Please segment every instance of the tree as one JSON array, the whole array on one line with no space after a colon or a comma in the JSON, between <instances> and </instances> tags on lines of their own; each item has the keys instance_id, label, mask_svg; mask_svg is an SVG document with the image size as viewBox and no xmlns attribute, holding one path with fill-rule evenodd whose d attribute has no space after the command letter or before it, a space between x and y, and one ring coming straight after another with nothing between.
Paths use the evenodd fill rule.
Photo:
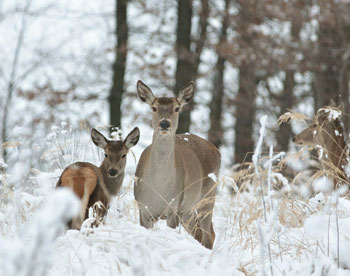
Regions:
<instances>
[{"instance_id":1,"label":"tree","mask_svg":"<svg viewBox=\"0 0 350 276\"><path fill-rule=\"evenodd\" d=\"M315 104L315 110L329 104L332 99L338 104L342 103L344 106L344 110L347 114L350 107L349 91L350 71L350 48L349 44L350 30L350 21L349 17L350 5L349 1L336 1L321 1L318 3L320 11L316 16L318 23L317 41L316 41L313 53L314 67L313 66L314 80L313 85ZM350 122L348 115L343 117L345 127L349 130L348 126Z\"/></svg>"},{"instance_id":2,"label":"tree","mask_svg":"<svg viewBox=\"0 0 350 276\"><path fill-rule=\"evenodd\" d=\"M235 99L235 104L236 110L235 115L236 119L235 130L235 152L234 163L251 162L252 154L254 147L253 129L256 113L256 104L257 86L263 76L266 78L266 66L260 64L263 59L262 42L265 37L257 31L254 27L261 24L263 13L256 13L255 10L260 9L263 11L263 5L257 1L246 1L242 0L237 2L239 12L235 19L235 29L237 33L236 41L232 42L239 44L239 51L234 58L234 64L238 65L239 73L239 86L237 95Z\"/></svg>"},{"instance_id":3,"label":"tree","mask_svg":"<svg viewBox=\"0 0 350 276\"><path fill-rule=\"evenodd\" d=\"M297 56L303 55L303 49L300 37L301 30L308 18L307 14L308 4L303 1L291 1L285 3L284 12L277 15L272 13L271 19L277 19L281 22L290 22L290 36L283 41L282 45L279 45L279 47L290 54L284 55L279 63L280 70L284 72L284 79L282 79L283 88L280 93L276 94L271 91L269 94L276 105L279 109L277 113L277 119L289 109L293 109L293 107L296 102L295 89L297 85L295 81L295 74L304 71L304 60L298 61ZM289 149L289 144L292 134L291 124L281 124L276 134L277 145L276 150L287 152ZM281 5L278 2L277 5Z\"/></svg>"},{"instance_id":4,"label":"tree","mask_svg":"<svg viewBox=\"0 0 350 276\"><path fill-rule=\"evenodd\" d=\"M10 73L7 85L6 97L3 112L2 124L1 133L1 139L2 143L0 143L0 148L2 151L0 157L2 156L6 164L7 161L7 149L5 143L9 141L8 132L8 118L10 110L12 98L16 88L16 82L24 76L17 76L17 73L20 56L23 46L24 35L26 31L26 14L31 6L31 1L27 1L24 7L21 20L20 25L18 36L16 44Z\"/></svg>"},{"instance_id":5,"label":"tree","mask_svg":"<svg viewBox=\"0 0 350 276\"><path fill-rule=\"evenodd\" d=\"M117 40L116 51L116 57L115 61L113 65L113 73L112 86L110 90L109 100L110 112L110 122L111 126L121 127L121 110L122 98L124 91L125 74L127 55L128 26L127 19L127 0L116 0L116 8L115 12L116 24L116 36Z\"/></svg>"},{"instance_id":6,"label":"tree","mask_svg":"<svg viewBox=\"0 0 350 276\"><path fill-rule=\"evenodd\" d=\"M178 13L177 34L176 45L177 63L175 77L175 82L174 93L178 94L181 88L191 81L195 81L198 76L198 69L200 62L200 58L206 38L209 12L209 5L208 0L201 0L201 10L199 13L199 36L196 41L193 41L191 37L192 21L193 8L192 4L192 0L178 0ZM185 107L180 116L179 121L179 126L177 130L178 133L184 133L189 131L191 120L191 111L193 108L194 102ZM191 44L195 44L194 50L191 50Z\"/></svg>"},{"instance_id":7,"label":"tree","mask_svg":"<svg viewBox=\"0 0 350 276\"><path fill-rule=\"evenodd\" d=\"M210 104L210 127L209 131L208 136L209 141L213 143L216 147L220 147L223 142L223 136L224 132L222 126L223 101L224 93L224 76L226 57L225 58L227 39L227 32L229 20L229 10L230 0L225 0L225 9L223 13L221 32L218 44L216 48L217 59L215 67L215 74L213 82L212 97Z\"/></svg>"}]
</instances>

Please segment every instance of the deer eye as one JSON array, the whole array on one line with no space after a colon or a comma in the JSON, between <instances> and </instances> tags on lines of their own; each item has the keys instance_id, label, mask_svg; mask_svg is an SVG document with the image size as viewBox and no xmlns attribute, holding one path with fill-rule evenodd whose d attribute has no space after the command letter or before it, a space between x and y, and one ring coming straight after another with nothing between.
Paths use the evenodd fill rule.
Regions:
<instances>
[{"instance_id":1,"label":"deer eye","mask_svg":"<svg viewBox=\"0 0 350 276\"><path fill-rule=\"evenodd\" d=\"M175 110L175 112L179 112L180 108L181 107L176 107Z\"/></svg>"},{"instance_id":2,"label":"deer eye","mask_svg":"<svg viewBox=\"0 0 350 276\"><path fill-rule=\"evenodd\" d=\"M105 153L104 155L106 159L108 157L109 156Z\"/></svg>"},{"instance_id":3,"label":"deer eye","mask_svg":"<svg viewBox=\"0 0 350 276\"><path fill-rule=\"evenodd\" d=\"M156 107L152 107L152 111L155 112L157 112L157 108Z\"/></svg>"},{"instance_id":4,"label":"deer eye","mask_svg":"<svg viewBox=\"0 0 350 276\"><path fill-rule=\"evenodd\" d=\"M126 156L126 154L123 154L122 156L123 160Z\"/></svg>"},{"instance_id":5,"label":"deer eye","mask_svg":"<svg viewBox=\"0 0 350 276\"><path fill-rule=\"evenodd\" d=\"M317 127L317 124L314 124L313 127Z\"/></svg>"}]
</instances>

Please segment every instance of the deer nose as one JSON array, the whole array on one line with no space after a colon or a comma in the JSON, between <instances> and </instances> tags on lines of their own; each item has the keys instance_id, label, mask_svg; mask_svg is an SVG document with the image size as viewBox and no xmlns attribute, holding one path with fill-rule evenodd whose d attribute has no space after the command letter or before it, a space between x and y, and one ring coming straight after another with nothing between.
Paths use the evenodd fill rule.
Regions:
<instances>
[{"instance_id":1,"label":"deer nose","mask_svg":"<svg viewBox=\"0 0 350 276\"><path fill-rule=\"evenodd\" d=\"M163 119L160 123L160 125L159 123L161 129L164 130L168 129L170 126L170 121L165 119Z\"/></svg>"},{"instance_id":2,"label":"deer nose","mask_svg":"<svg viewBox=\"0 0 350 276\"><path fill-rule=\"evenodd\" d=\"M115 169L111 169L108 171L110 176L114 176L117 175L118 171Z\"/></svg>"}]
</instances>

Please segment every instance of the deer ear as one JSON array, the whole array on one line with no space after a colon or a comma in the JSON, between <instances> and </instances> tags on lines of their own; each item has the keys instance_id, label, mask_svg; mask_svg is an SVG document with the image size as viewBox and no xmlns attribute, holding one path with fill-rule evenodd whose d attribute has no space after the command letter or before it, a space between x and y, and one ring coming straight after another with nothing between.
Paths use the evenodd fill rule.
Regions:
<instances>
[{"instance_id":1,"label":"deer ear","mask_svg":"<svg viewBox=\"0 0 350 276\"><path fill-rule=\"evenodd\" d=\"M190 81L186 86L182 88L177 99L180 104L181 107L187 104L192 101L194 95L194 91L195 85L193 81Z\"/></svg>"},{"instance_id":2,"label":"deer ear","mask_svg":"<svg viewBox=\"0 0 350 276\"><path fill-rule=\"evenodd\" d=\"M145 84L140 80L137 83L137 90L138 96L140 99L142 101L150 105L154 102L155 97L153 94L152 90Z\"/></svg>"},{"instance_id":3,"label":"deer ear","mask_svg":"<svg viewBox=\"0 0 350 276\"><path fill-rule=\"evenodd\" d=\"M125 139L124 142L125 146L129 149L137 144L139 140L140 134L139 128L137 127L135 127L128 135Z\"/></svg>"},{"instance_id":4,"label":"deer ear","mask_svg":"<svg viewBox=\"0 0 350 276\"><path fill-rule=\"evenodd\" d=\"M94 128L91 131L91 136L92 140L96 146L97 146L104 149L107 147L108 141L103 134L98 131Z\"/></svg>"}]
</instances>

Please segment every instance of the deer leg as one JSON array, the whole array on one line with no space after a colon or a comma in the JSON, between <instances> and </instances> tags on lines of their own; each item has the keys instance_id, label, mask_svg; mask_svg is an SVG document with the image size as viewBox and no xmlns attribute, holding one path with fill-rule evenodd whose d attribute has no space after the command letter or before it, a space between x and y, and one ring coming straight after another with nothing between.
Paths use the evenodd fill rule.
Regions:
<instances>
[{"instance_id":1,"label":"deer leg","mask_svg":"<svg viewBox=\"0 0 350 276\"><path fill-rule=\"evenodd\" d=\"M179 225L179 217L177 213L176 212L173 212L169 213L169 214L167 218L167 226L174 229Z\"/></svg>"},{"instance_id":2,"label":"deer leg","mask_svg":"<svg viewBox=\"0 0 350 276\"><path fill-rule=\"evenodd\" d=\"M212 221L213 210L215 202L215 193L216 195L215 183L211 179L207 179L203 181L203 187L202 192L203 198L199 205L198 215L198 219L200 230L201 228L202 236L201 241L202 245L209 249L213 248L215 238L215 234L213 226Z\"/></svg>"},{"instance_id":3,"label":"deer leg","mask_svg":"<svg viewBox=\"0 0 350 276\"><path fill-rule=\"evenodd\" d=\"M207 216L205 213L206 217L202 219L200 219L199 224L202 236L200 241L202 245L209 249L212 249L213 247L214 242L215 238L215 234L212 222L212 214L208 214Z\"/></svg>"},{"instance_id":4,"label":"deer leg","mask_svg":"<svg viewBox=\"0 0 350 276\"><path fill-rule=\"evenodd\" d=\"M102 223L106 215L107 211L107 209L101 201L98 201L94 203L92 207L93 211L93 216L95 219L94 224L93 222L92 226L97 227Z\"/></svg>"},{"instance_id":5,"label":"deer leg","mask_svg":"<svg viewBox=\"0 0 350 276\"><path fill-rule=\"evenodd\" d=\"M197 241L201 243L202 239L202 232L199 226L197 218L195 214L191 212L183 214L182 219L182 224L187 232L194 237Z\"/></svg>"},{"instance_id":6,"label":"deer leg","mask_svg":"<svg viewBox=\"0 0 350 276\"><path fill-rule=\"evenodd\" d=\"M148 228L152 228L154 224L155 221L153 217L149 216L148 216L141 210L139 211L140 217L140 225L148 229Z\"/></svg>"}]
</instances>

